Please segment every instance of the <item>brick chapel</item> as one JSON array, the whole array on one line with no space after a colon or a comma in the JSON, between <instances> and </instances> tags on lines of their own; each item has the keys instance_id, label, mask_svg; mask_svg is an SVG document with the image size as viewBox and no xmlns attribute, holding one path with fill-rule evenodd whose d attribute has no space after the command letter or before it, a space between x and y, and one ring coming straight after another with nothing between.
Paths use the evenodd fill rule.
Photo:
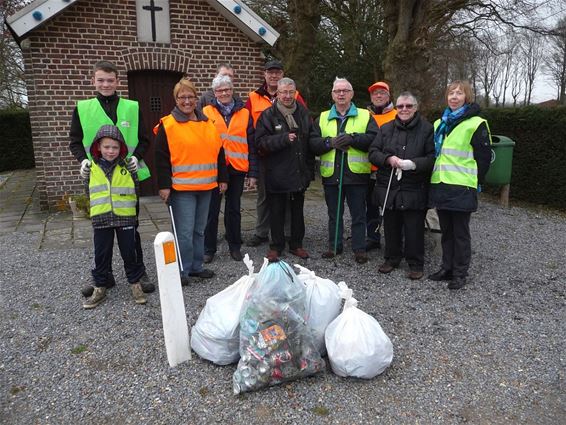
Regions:
<instances>
[{"instance_id":1,"label":"brick chapel","mask_svg":"<svg viewBox=\"0 0 566 425\"><path fill-rule=\"evenodd\" d=\"M219 63L230 63L235 69L235 92L244 98L262 82L263 48L266 44L273 45L280 35L240 0L36 0L8 18L6 23L23 52L32 134L40 201L43 208L54 209L66 196L83 191L79 173L79 165L69 150L69 129L72 112L78 100L96 96L91 80L93 67L98 60L108 60L118 65L120 84L117 92L123 97L138 100L148 131L175 106L172 91L174 84L186 73L201 92L208 89ZM148 181L142 183L142 195L156 194L156 181ZM153 147L144 158L151 170L153 166Z\"/></svg>"}]
</instances>

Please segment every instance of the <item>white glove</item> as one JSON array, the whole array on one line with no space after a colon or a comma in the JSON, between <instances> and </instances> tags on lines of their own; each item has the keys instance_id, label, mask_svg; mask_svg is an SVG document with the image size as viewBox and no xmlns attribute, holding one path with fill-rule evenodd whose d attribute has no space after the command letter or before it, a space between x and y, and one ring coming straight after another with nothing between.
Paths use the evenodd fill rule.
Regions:
<instances>
[{"instance_id":1,"label":"white glove","mask_svg":"<svg viewBox=\"0 0 566 425\"><path fill-rule=\"evenodd\" d=\"M81 163L80 174L83 179L87 179L88 178L90 174L91 162L89 159L84 159Z\"/></svg>"},{"instance_id":2,"label":"white glove","mask_svg":"<svg viewBox=\"0 0 566 425\"><path fill-rule=\"evenodd\" d=\"M403 170L414 170L416 169L416 165L413 161L409 160L399 160L399 167Z\"/></svg>"},{"instance_id":3,"label":"white glove","mask_svg":"<svg viewBox=\"0 0 566 425\"><path fill-rule=\"evenodd\" d=\"M402 176L402 169L400 168L396 168L395 174L396 172L396 177L398 181L401 180Z\"/></svg>"},{"instance_id":4,"label":"white glove","mask_svg":"<svg viewBox=\"0 0 566 425\"><path fill-rule=\"evenodd\" d=\"M127 159L126 167L130 173L134 173L138 171L138 160L135 156L131 156L131 157Z\"/></svg>"}]
</instances>

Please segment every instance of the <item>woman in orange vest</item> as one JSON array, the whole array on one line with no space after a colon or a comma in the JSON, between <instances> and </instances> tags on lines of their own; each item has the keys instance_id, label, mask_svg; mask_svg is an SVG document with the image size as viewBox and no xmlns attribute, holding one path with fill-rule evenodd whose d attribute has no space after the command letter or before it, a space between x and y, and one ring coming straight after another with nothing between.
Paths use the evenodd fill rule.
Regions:
<instances>
[{"instance_id":1,"label":"woman in orange vest","mask_svg":"<svg viewBox=\"0 0 566 425\"><path fill-rule=\"evenodd\" d=\"M236 261L242 261L241 246L241 214L240 209L245 177L248 176L248 187L255 188L258 171L258 164L254 140L254 130L253 121L250 111L245 108L242 100L234 96L232 79L226 75L219 75L212 80L212 90L215 97L212 103L203 108L203 112L214 124L222 140L228 173L228 188L225 194L224 225L231 258ZM218 219L221 203L221 192L215 188L212 193L204 241L205 247L204 263L211 263L217 250Z\"/></svg>"},{"instance_id":2,"label":"woman in orange vest","mask_svg":"<svg viewBox=\"0 0 566 425\"><path fill-rule=\"evenodd\" d=\"M198 97L194 84L187 79L182 79L175 86L173 92L176 105L170 114L162 118L156 129L155 161L160 198L172 207L174 223L180 251L181 273L181 282L184 287L189 283L189 276L208 278L214 277L214 272L203 268L204 246L204 233L212 191L217 188L223 193L227 187L227 176L225 158L220 137L212 121L196 108Z\"/></svg>"}]
</instances>

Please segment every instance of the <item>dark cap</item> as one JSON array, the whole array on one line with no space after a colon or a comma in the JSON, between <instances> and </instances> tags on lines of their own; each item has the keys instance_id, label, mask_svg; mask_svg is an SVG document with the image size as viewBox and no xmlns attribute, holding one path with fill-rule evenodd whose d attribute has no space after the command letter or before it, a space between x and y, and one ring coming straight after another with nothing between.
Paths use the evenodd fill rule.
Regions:
<instances>
[{"instance_id":1,"label":"dark cap","mask_svg":"<svg viewBox=\"0 0 566 425\"><path fill-rule=\"evenodd\" d=\"M120 143L120 157L123 158L127 155L128 152L126 143L124 138L119 128L113 125L103 125L98 130L92 144L91 149L91 154L96 158L100 157L99 141L103 138L107 137L117 141Z\"/></svg>"},{"instance_id":2,"label":"dark cap","mask_svg":"<svg viewBox=\"0 0 566 425\"><path fill-rule=\"evenodd\" d=\"M264 70L275 69L283 70L284 69L283 65L280 61L276 60L271 60L273 61L268 61L264 66Z\"/></svg>"}]
</instances>

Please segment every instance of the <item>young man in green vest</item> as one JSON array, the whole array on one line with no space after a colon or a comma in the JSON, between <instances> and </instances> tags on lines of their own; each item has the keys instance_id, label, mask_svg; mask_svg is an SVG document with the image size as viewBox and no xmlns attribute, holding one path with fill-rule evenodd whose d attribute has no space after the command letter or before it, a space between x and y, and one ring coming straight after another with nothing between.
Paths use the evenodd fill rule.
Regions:
<instances>
[{"instance_id":1,"label":"young man in green vest","mask_svg":"<svg viewBox=\"0 0 566 425\"><path fill-rule=\"evenodd\" d=\"M84 309L93 309L106 298L107 279L111 269L113 254L114 237L116 236L128 281L136 304L146 304L146 299L139 281L145 272L144 264L139 261L136 250L135 228L137 221L138 180L136 171L130 172L125 160L128 151L121 131L115 125L102 125L95 135L89 153L92 160L89 174L85 180L88 184L88 190L94 242L94 268L91 272L94 283L93 294L83 304Z\"/></svg>"},{"instance_id":2,"label":"young man in green vest","mask_svg":"<svg viewBox=\"0 0 566 425\"><path fill-rule=\"evenodd\" d=\"M118 71L115 65L106 61L100 61L95 64L92 82L97 92L97 97L80 101L73 112L70 130L70 151L81 164L80 173L83 178L88 177L92 161L90 147L99 128L103 125L116 125L123 135L128 149L127 167L130 171L137 172L139 180L142 181L150 177L149 170L142 159L149 146L149 139L146 133L138 102L121 98L117 95L116 90L119 84ZM153 292L155 288L145 273L141 283L144 292ZM136 225L136 248L138 257L143 265L143 255L140 238ZM90 285L82 289L82 293L86 298L92 295L94 288ZM110 268L107 283L107 288L115 286L115 280Z\"/></svg>"},{"instance_id":3,"label":"young man in green vest","mask_svg":"<svg viewBox=\"0 0 566 425\"><path fill-rule=\"evenodd\" d=\"M367 262L365 238L366 232L366 194L368 189L371 167L368 157L368 150L378 131L377 124L367 109L359 109L351 102L354 94L352 86L348 80L336 77L331 94L334 104L330 110L323 112L314 124L314 133L310 140L311 149L316 155L320 155L321 163L320 167L329 217L329 250L323 253L323 258L331 258L343 251L343 220L344 200L347 201L352 221L352 247L355 257L355 261L361 264Z\"/></svg>"}]
</instances>

